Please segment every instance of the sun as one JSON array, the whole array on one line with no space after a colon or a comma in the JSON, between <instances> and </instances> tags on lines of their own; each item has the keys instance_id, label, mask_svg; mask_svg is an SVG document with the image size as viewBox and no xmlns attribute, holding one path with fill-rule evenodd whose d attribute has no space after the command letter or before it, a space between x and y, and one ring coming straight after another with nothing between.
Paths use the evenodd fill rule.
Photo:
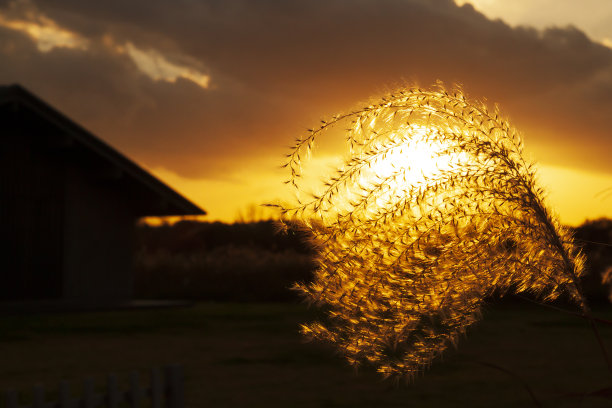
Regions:
<instances>
[{"instance_id":1,"label":"sun","mask_svg":"<svg viewBox=\"0 0 612 408\"><path fill-rule=\"evenodd\" d=\"M353 215L366 218L375 217L383 210L406 199L419 186L425 187L443 173L467 158L458 153L449 153L449 146L441 136L449 130L433 122L427 125L415 124L406 124L399 126L388 132L382 131L378 134L384 134L385 138L370 138L360 143L356 150L349 157L333 156L318 160L312 160L305 166L307 177L301 178L302 186L308 186L311 192L306 194L320 201L320 205L312 208L316 212L320 209L318 218L323 224L334 223L337 217L352 211ZM358 211L353 211L356 203L360 203ZM437 198L444 201L444 192ZM341 173L350 177L337 176ZM339 172L333 172L334 165Z\"/></svg>"},{"instance_id":2,"label":"sun","mask_svg":"<svg viewBox=\"0 0 612 408\"><path fill-rule=\"evenodd\" d=\"M391 194L400 197L411 187L424 183L429 179L447 170L460 159L460 155L447 153L445 147L438 139L431 136L440 132L438 128L418 125L413 125L400 128L392 138L398 142L384 146L376 146L380 153L369 157L369 163L366 169L361 174L360 184L370 186L377 184L382 184L381 194L387 200Z\"/></svg>"}]
</instances>

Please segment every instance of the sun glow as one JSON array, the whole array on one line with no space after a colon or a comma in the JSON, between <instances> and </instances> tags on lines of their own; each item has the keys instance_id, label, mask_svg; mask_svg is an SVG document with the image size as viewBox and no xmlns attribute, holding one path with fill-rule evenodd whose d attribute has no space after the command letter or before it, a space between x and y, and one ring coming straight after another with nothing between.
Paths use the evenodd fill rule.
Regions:
<instances>
[{"instance_id":1,"label":"sun glow","mask_svg":"<svg viewBox=\"0 0 612 408\"><path fill-rule=\"evenodd\" d=\"M308 161L315 141L333 127L345 125L349 154L341 165L324 182L324 189L308 201L280 208L284 217L309 230L318 252L314 282L297 286L310 301L327 307L329 320L302 327L305 335L335 344L352 365L373 364L382 375L412 378L465 332L466 328L478 320L481 303L490 296L511 291L533 293L548 301L565 293L581 307L585 304L576 283L583 272L583 261L569 236L543 204L542 190L537 186L534 166L523 158L520 134L496 112L477 102L471 102L458 90L412 88L391 95L347 114L336 115L297 141L285 167L291 172L290 184L300 190Z\"/></svg>"},{"instance_id":2,"label":"sun glow","mask_svg":"<svg viewBox=\"0 0 612 408\"><path fill-rule=\"evenodd\" d=\"M387 208L399 205L420 188L425 187L445 172L463 163L471 160L467 154L455 152L443 139L444 134L453 131L447 127L433 122L426 124L410 124L398 125L394 130L382 130L376 134L385 137L380 140L375 136L371 139L354 142L352 155L335 164L330 161L327 166L319 164L320 158L312 158L303 164L304 176L300 176L299 184L317 192L309 194L317 200L321 200L320 205L314 206L306 211L314 210L314 216L325 224L330 225L336 222L337 218L350 212L364 218L375 217ZM441 192L434 201L438 203L444 199L445 194ZM354 212L356 203L360 203L357 207L358 211ZM298 195L303 188L298 188Z\"/></svg>"},{"instance_id":3,"label":"sun glow","mask_svg":"<svg viewBox=\"0 0 612 408\"><path fill-rule=\"evenodd\" d=\"M449 154L444 154L444 148L441 144L427 140L427 134L436 130L417 125L401 129L400 132L410 133L410 137L402 136L404 142L385 151L371 160L368 168L363 174L363 178L371 183L382 182L387 183L392 190L399 194L406 191L407 187L422 183L431 177L448 168L453 160L453 156Z\"/></svg>"}]
</instances>

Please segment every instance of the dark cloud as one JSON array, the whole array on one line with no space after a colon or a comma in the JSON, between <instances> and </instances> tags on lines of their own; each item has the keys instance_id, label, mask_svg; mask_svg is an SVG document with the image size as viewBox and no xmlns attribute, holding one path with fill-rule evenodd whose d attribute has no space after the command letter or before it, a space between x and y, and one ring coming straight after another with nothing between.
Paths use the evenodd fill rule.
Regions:
<instances>
[{"instance_id":1,"label":"dark cloud","mask_svg":"<svg viewBox=\"0 0 612 408\"><path fill-rule=\"evenodd\" d=\"M221 175L231 166L254 164L251 159L278 153L302 130L319 117L351 108L355 103L411 80L427 86L439 78L448 84L461 83L469 95L499 103L507 115L526 133L527 146L533 148L540 159L555 164L571 165L612 172L609 156L612 146L612 50L593 42L576 28L554 28L541 32L525 28L512 28L500 21L490 21L469 6L457 7L452 0L335 0L317 2L308 0L229 1L225 0L166 0L85 2L78 0L44 0L32 4L61 25L92 39L91 51L56 49L42 55L25 36L4 30L0 32L1 82L21 82L136 159L153 166L161 165L188 176ZM172 83L153 81L141 74L125 54L118 54L101 43L106 35L119 45L129 41L143 49L156 48L174 62L197 61L198 68L211 75L211 88L206 90L185 79Z\"/></svg>"}]
</instances>

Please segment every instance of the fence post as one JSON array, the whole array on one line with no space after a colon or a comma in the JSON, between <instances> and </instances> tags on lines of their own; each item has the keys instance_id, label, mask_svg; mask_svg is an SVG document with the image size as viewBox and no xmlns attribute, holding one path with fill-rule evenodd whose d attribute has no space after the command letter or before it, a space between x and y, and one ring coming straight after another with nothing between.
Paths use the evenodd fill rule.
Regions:
<instances>
[{"instance_id":1,"label":"fence post","mask_svg":"<svg viewBox=\"0 0 612 408\"><path fill-rule=\"evenodd\" d=\"M167 398L166 400L167 408L184 408L183 378L182 366L174 365L164 367L165 387Z\"/></svg>"},{"instance_id":2,"label":"fence post","mask_svg":"<svg viewBox=\"0 0 612 408\"><path fill-rule=\"evenodd\" d=\"M129 383L130 381L130 390L129 392L131 405L133 408L137 408L139 406L141 397L139 382L139 373L135 371L130 374Z\"/></svg>"},{"instance_id":3,"label":"fence post","mask_svg":"<svg viewBox=\"0 0 612 408\"><path fill-rule=\"evenodd\" d=\"M33 387L33 402L32 404L33 408L44 408L45 400L45 394L43 386L39 384L38 384Z\"/></svg>"},{"instance_id":4,"label":"fence post","mask_svg":"<svg viewBox=\"0 0 612 408\"><path fill-rule=\"evenodd\" d=\"M6 407L9 408L18 408L18 395L16 391L12 390L11 391L7 391L5 395L6 401Z\"/></svg>"},{"instance_id":5,"label":"fence post","mask_svg":"<svg viewBox=\"0 0 612 408\"><path fill-rule=\"evenodd\" d=\"M151 408L162 408L162 401L164 392L164 388L162 374L160 368L154 368L151 372L151 386L150 390L151 402Z\"/></svg>"},{"instance_id":6,"label":"fence post","mask_svg":"<svg viewBox=\"0 0 612 408\"><path fill-rule=\"evenodd\" d=\"M71 408L71 404L70 395L69 385L67 381L64 380L60 382L59 391L59 408Z\"/></svg>"},{"instance_id":7,"label":"fence post","mask_svg":"<svg viewBox=\"0 0 612 408\"><path fill-rule=\"evenodd\" d=\"M84 386L83 391L84 389L83 403L82 408L94 408L95 404L94 399L95 399L94 390L94 382L92 378L85 379L83 384Z\"/></svg>"},{"instance_id":8,"label":"fence post","mask_svg":"<svg viewBox=\"0 0 612 408\"><path fill-rule=\"evenodd\" d=\"M117 377L113 372L107 376L107 402L108 408L118 408L120 404L120 396L118 386L118 382Z\"/></svg>"}]
</instances>

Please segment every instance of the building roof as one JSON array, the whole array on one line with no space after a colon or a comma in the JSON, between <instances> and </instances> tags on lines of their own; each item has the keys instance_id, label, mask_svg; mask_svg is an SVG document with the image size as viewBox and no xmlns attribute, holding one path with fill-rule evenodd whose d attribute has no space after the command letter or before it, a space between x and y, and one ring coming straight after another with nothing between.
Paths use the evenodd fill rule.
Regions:
<instances>
[{"instance_id":1,"label":"building roof","mask_svg":"<svg viewBox=\"0 0 612 408\"><path fill-rule=\"evenodd\" d=\"M170 215L204 215L206 212L182 196L138 165L19 85L0 86L0 121L12 121L20 128L26 127L31 131L25 132L38 138L37 142L53 147L57 151L61 151L62 157L88 169L102 179L125 192L136 206L137 215L143 216Z\"/></svg>"}]
</instances>

